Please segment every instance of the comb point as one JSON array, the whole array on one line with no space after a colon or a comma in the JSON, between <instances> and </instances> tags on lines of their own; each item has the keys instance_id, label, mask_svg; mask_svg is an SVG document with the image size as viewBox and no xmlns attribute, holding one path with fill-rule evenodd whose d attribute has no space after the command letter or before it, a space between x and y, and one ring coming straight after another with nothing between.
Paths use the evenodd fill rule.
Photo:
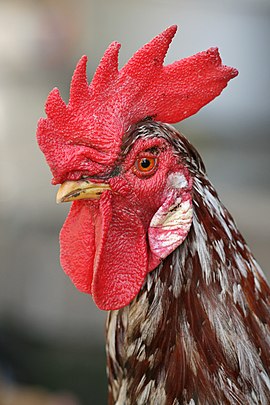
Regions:
<instances>
[{"instance_id":1,"label":"comb point","mask_svg":"<svg viewBox=\"0 0 270 405\"><path fill-rule=\"evenodd\" d=\"M58 88L55 87L49 94L45 105L45 111L49 119L50 118L55 118L63 113L66 109L66 105L61 96Z\"/></svg>"},{"instance_id":2,"label":"comb point","mask_svg":"<svg viewBox=\"0 0 270 405\"><path fill-rule=\"evenodd\" d=\"M69 105L79 104L81 100L87 98L89 91L86 68L87 68L87 63L88 59L86 55L83 55L79 61L77 65L73 74L73 75L70 88L70 98Z\"/></svg>"}]
</instances>

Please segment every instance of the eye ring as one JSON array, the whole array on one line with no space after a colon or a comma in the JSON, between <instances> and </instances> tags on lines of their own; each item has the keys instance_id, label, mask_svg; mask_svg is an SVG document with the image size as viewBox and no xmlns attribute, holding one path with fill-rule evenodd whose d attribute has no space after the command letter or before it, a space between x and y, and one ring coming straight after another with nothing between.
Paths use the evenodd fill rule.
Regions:
<instances>
[{"instance_id":1,"label":"eye ring","mask_svg":"<svg viewBox=\"0 0 270 405\"><path fill-rule=\"evenodd\" d=\"M141 177L147 177L153 175L157 169L158 159L157 157L149 156L141 156L136 159L134 166L134 170L135 174Z\"/></svg>"}]
</instances>

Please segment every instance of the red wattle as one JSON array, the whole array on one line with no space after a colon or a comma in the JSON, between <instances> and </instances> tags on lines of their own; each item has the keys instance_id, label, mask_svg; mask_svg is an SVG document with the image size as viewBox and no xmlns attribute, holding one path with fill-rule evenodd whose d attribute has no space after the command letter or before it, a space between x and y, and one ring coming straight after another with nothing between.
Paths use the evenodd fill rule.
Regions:
<instances>
[{"instance_id":1,"label":"red wattle","mask_svg":"<svg viewBox=\"0 0 270 405\"><path fill-rule=\"evenodd\" d=\"M65 272L80 291L92 294L94 301L99 308L105 310L117 309L128 305L140 290L148 270L148 260L146 234L144 227L138 215L129 208L127 202L116 196L112 196L110 192L104 192L99 201L78 201L74 202L60 234L61 258L61 264Z\"/></svg>"},{"instance_id":2,"label":"red wattle","mask_svg":"<svg viewBox=\"0 0 270 405\"><path fill-rule=\"evenodd\" d=\"M60 233L60 259L62 267L67 275L69 276L76 287L82 292L91 293L91 288L93 276L93 270L95 250L95 236L94 219L96 216L96 210L94 205L86 201L74 201L68 216L64 224Z\"/></svg>"},{"instance_id":3,"label":"red wattle","mask_svg":"<svg viewBox=\"0 0 270 405\"><path fill-rule=\"evenodd\" d=\"M115 195L112 199L111 193L104 193L101 198L100 203L100 209L102 236L99 241L98 249L96 252L92 290L93 299L99 308L105 310L112 310L128 305L137 294L142 286L147 270L147 264L148 258L147 251L146 234L142 223L138 215L128 208L127 201L123 201L122 196L118 199Z\"/></svg>"}]
</instances>

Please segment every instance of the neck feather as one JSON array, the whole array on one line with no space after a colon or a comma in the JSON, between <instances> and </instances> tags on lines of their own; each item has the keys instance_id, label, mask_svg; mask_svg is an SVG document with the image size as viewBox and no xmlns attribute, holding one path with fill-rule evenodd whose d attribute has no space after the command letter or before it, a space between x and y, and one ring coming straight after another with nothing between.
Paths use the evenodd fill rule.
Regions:
<instances>
[{"instance_id":1,"label":"neck feather","mask_svg":"<svg viewBox=\"0 0 270 405\"><path fill-rule=\"evenodd\" d=\"M270 368L269 352L270 348L270 318L269 309L270 291L260 269L230 215L220 202L214 189L206 177L194 178L194 216L192 228L184 243L169 256L164 261L159 267L149 274L142 289L134 301L128 307L109 313L107 327L107 343L109 390L110 404L196 404L230 403L265 404L270 403L270 381L268 375Z\"/></svg>"}]
</instances>

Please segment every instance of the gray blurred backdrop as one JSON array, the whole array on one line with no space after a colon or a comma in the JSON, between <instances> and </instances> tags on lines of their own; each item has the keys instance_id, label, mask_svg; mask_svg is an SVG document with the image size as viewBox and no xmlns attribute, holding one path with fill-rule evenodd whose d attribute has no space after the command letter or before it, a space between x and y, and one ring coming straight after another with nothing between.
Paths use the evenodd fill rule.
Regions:
<instances>
[{"instance_id":1,"label":"gray blurred backdrop","mask_svg":"<svg viewBox=\"0 0 270 405\"><path fill-rule=\"evenodd\" d=\"M179 30L167 56L167 64L212 46L218 46L224 63L238 68L240 73L217 99L194 116L179 124L179 128L201 152L209 174L223 201L229 209L265 272L269 274L269 243L270 239L269 192L270 173L269 145L270 141L269 94L270 87L269 62L270 4L269 0L151 0L95 0L0 0L0 248L1 260L0 283L0 373L4 382L48 387L50 391L73 391L73 399L68 395L65 404L76 403L89 404L102 404L106 402L105 360L104 353L104 322L106 314L96 309L90 297L78 292L61 270L59 263L58 233L69 209L68 205L56 206L55 199L57 188L50 185L51 175L35 139L36 124L40 116L44 116L44 105L48 92L57 85L64 99L68 102L69 84L73 70L82 53L89 56L88 71L90 80L99 61L110 42L116 40L123 44L120 53L120 67L142 45L171 24L178 24Z\"/></svg>"}]
</instances>

